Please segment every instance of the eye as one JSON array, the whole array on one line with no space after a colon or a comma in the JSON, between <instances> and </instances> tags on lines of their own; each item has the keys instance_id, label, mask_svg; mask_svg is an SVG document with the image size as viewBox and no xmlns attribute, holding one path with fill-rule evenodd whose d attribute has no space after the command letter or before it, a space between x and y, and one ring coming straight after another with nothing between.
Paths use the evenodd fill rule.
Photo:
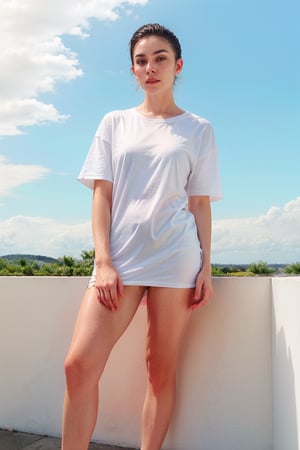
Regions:
<instances>
[{"instance_id":1,"label":"eye","mask_svg":"<svg viewBox=\"0 0 300 450\"><path fill-rule=\"evenodd\" d=\"M136 64L142 66L146 64L146 60L144 59L137 59L136 62Z\"/></svg>"},{"instance_id":2,"label":"eye","mask_svg":"<svg viewBox=\"0 0 300 450\"><path fill-rule=\"evenodd\" d=\"M156 60L158 61L156 62L162 62L166 60L166 57L161 55L162 56L158 56Z\"/></svg>"}]
</instances>

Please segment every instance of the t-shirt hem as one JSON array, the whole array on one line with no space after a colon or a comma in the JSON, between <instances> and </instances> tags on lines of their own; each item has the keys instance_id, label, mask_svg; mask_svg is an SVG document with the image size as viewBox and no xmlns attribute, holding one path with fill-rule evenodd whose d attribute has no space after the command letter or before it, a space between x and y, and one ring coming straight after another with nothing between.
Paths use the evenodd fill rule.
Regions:
<instances>
[{"instance_id":1,"label":"t-shirt hem","mask_svg":"<svg viewBox=\"0 0 300 450\"><path fill-rule=\"evenodd\" d=\"M94 185L94 181L99 180L100 180L112 182L114 181L109 176L105 176L95 175L96 176L90 175L92 176L81 176L77 177L77 180L85 186L93 190Z\"/></svg>"},{"instance_id":2,"label":"t-shirt hem","mask_svg":"<svg viewBox=\"0 0 300 450\"><path fill-rule=\"evenodd\" d=\"M193 288L197 285L194 283L170 283L142 281L131 280L129 281L122 281L123 285L126 286L135 286L156 287L160 287L179 288Z\"/></svg>"}]
</instances>

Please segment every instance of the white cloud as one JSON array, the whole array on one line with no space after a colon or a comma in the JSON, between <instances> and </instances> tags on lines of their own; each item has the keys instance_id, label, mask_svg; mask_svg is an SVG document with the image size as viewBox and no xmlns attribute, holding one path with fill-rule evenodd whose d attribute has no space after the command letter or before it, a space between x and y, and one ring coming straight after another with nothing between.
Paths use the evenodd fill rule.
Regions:
<instances>
[{"instance_id":1,"label":"white cloud","mask_svg":"<svg viewBox=\"0 0 300 450\"><path fill-rule=\"evenodd\" d=\"M214 221L213 229L213 261L223 263L247 263L261 259L270 263L282 263L300 261L300 197L289 202L282 208L276 207L272 207L263 215L258 217L240 218Z\"/></svg>"},{"instance_id":2,"label":"white cloud","mask_svg":"<svg viewBox=\"0 0 300 450\"><path fill-rule=\"evenodd\" d=\"M269 263L288 263L300 261L300 197L287 203L283 208L271 208L263 216L247 218L226 220L219 220L214 222L213 246L213 261L227 264L234 263L249 263L263 259ZM42 254L55 257L66 255L78 257L82 250L88 250L93 247L90 222L75 224L60 223L49 218L17 216L0 222L0 255L15 253L23 253Z\"/></svg>"},{"instance_id":3,"label":"white cloud","mask_svg":"<svg viewBox=\"0 0 300 450\"><path fill-rule=\"evenodd\" d=\"M87 38L91 19L112 21L117 19L121 12L131 11L132 6L146 4L148 0L44 0L1 0L0 5L1 26L0 31L0 54L1 60L0 83L1 87L0 108L0 135L12 135L21 133L20 127L32 125L47 121L57 122L66 119L67 115L59 113L54 106L45 104L37 100L40 93L53 91L57 82L69 82L82 75L77 55L65 46L61 37L66 34L76 35L82 38Z\"/></svg>"},{"instance_id":4,"label":"white cloud","mask_svg":"<svg viewBox=\"0 0 300 450\"><path fill-rule=\"evenodd\" d=\"M52 104L46 104L36 100L37 99L16 99L7 101L0 102L0 134L8 136L22 134L22 133L18 127L33 125L51 121L56 122L64 121L69 116L60 114Z\"/></svg>"},{"instance_id":5,"label":"white cloud","mask_svg":"<svg viewBox=\"0 0 300 450\"><path fill-rule=\"evenodd\" d=\"M45 167L36 165L31 165L13 164L9 162L4 157L0 155L0 197L9 196L15 188L21 185L44 178L46 176L50 173L49 169Z\"/></svg>"},{"instance_id":6,"label":"white cloud","mask_svg":"<svg viewBox=\"0 0 300 450\"><path fill-rule=\"evenodd\" d=\"M30 254L43 255L55 257L66 255L79 256L82 250L86 249L88 250L93 247L91 233L91 228L90 223L72 224L67 224L61 223L49 218L37 217L28 217L19 215L0 222L0 255L21 253L22 254Z\"/></svg>"}]
</instances>

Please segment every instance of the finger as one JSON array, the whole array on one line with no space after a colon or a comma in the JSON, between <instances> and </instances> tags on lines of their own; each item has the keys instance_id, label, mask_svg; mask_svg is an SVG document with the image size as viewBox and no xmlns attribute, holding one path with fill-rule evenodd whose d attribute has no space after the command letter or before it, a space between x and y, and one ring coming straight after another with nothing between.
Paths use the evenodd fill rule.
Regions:
<instances>
[{"instance_id":1,"label":"finger","mask_svg":"<svg viewBox=\"0 0 300 450\"><path fill-rule=\"evenodd\" d=\"M192 303L191 308L193 310L195 310L204 306L207 302L207 300L203 300L205 299Z\"/></svg>"},{"instance_id":2,"label":"finger","mask_svg":"<svg viewBox=\"0 0 300 450\"><path fill-rule=\"evenodd\" d=\"M106 304L108 305L109 309L113 311L113 310L117 310L117 302L115 298L114 299L111 290L109 289L110 290L105 290L104 292Z\"/></svg>"},{"instance_id":3,"label":"finger","mask_svg":"<svg viewBox=\"0 0 300 450\"><path fill-rule=\"evenodd\" d=\"M111 310L113 309L112 304L110 297L111 296L108 296L106 291L105 290L101 288L97 288L98 295L98 299L100 303L108 309Z\"/></svg>"},{"instance_id":4,"label":"finger","mask_svg":"<svg viewBox=\"0 0 300 450\"><path fill-rule=\"evenodd\" d=\"M202 299L203 295L203 284L201 283L200 283L196 284L196 286L194 296L194 300L199 301Z\"/></svg>"},{"instance_id":5,"label":"finger","mask_svg":"<svg viewBox=\"0 0 300 450\"><path fill-rule=\"evenodd\" d=\"M213 293L213 290L208 288L204 285L202 288L202 292L199 300L193 303L192 305L192 309L196 309L205 305L208 303Z\"/></svg>"},{"instance_id":6,"label":"finger","mask_svg":"<svg viewBox=\"0 0 300 450\"><path fill-rule=\"evenodd\" d=\"M207 301L206 301L200 300L202 301L193 304L191 308L192 310L193 311L200 308L204 307L207 303Z\"/></svg>"},{"instance_id":7,"label":"finger","mask_svg":"<svg viewBox=\"0 0 300 450\"><path fill-rule=\"evenodd\" d=\"M202 285L200 289L195 290L194 300L191 305L191 309L193 310L198 308L202 306L206 303L207 299L207 297L205 293L205 289L203 285Z\"/></svg>"},{"instance_id":8,"label":"finger","mask_svg":"<svg viewBox=\"0 0 300 450\"><path fill-rule=\"evenodd\" d=\"M117 291L119 296L123 297L124 295L124 288L121 277L119 276L118 275L117 286Z\"/></svg>"},{"instance_id":9,"label":"finger","mask_svg":"<svg viewBox=\"0 0 300 450\"><path fill-rule=\"evenodd\" d=\"M117 292L117 287L115 286L113 286L109 292L110 296L111 303L113 310L118 310L119 306L119 300Z\"/></svg>"},{"instance_id":10,"label":"finger","mask_svg":"<svg viewBox=\"0 0 300 450\"><path fill-rule=\"evenodd\" d=\"M95 286L97 299L98 299L100 302L102 298L101 289Z\"/></svg>"}]
</instances>

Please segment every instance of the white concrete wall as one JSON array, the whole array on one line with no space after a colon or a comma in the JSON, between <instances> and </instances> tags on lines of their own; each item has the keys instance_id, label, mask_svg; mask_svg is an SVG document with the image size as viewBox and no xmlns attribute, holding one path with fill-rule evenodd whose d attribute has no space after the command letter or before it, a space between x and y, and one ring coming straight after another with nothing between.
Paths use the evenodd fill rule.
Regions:
<instances>
[{"instance_id":1,"label":"white concrete wall","mask_svg":"<svg viewBox=\"0 0 300 450\"><path fill-rule=\"evenodd\" d=\"M294 278L279 278L273 280L273 366L274 390L273 394L274 408L273 412L274 418L274 450L300 450L300 438L299 434L300 426L300 277Z\"/></svg>"},{"instance_id":2,"label":"white concrete wall","mask_svg":"<svg viewBox=\"0 0 300 450\"><path fill-rule=\"evenodd\" d=\"M193 314L178 368L178 403L164 449L175 450L272 450L272 331L271 278L215 278L214 282L215 296L208 305ZM68 347L76 315L86 283L86 278L47 278L0 277L0 378L0 427L11 427L25 431L61 435L61 412L64 389L63 361ZM94 436L95 440L139 447L140 417L145 386L144 349L145 341L146 307L141 305L130 327L115 348L101 383L100 399L101 408ZM277 298L281 297L280 282L286 281L293 301L297 279L276 279ZM284 400L283 392L279 389L275 391L277 403L281 405ZM280 446L273 450L300 450L296 447ZM299 353L297 361L295 340L293 361L298 364L299 376ZM281 442L286 443L283 431L280 435ZM286 323L280 322L278 327L285 327ZM282 287L286 296L288 289ZM275 363L274 370L279 370Z\"/></svg>"}]
</instances>

